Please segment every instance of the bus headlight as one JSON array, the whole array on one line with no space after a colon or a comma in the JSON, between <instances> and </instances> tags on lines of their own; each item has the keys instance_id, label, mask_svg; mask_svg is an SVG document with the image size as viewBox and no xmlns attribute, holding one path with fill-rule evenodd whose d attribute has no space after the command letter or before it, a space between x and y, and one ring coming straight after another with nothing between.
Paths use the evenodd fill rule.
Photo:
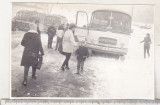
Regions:
<instances>
[{"instance_id":1,"label":"bus headlight","mask_svg":"<svg viewBox=\"0 0 160 105\"><path fill-rule=\"evenodd\" d=\"M120 48L124 48L124 43L121 43L120 46Z\"/></svg>"}]
</instances>

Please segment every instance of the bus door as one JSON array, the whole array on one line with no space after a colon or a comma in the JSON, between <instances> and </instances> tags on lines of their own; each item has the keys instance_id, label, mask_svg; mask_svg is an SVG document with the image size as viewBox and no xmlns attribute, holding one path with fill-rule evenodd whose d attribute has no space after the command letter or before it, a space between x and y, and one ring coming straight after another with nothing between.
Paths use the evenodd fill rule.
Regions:
<instances>
[{"instance_id":1,"label":"bus door","mask_svg":"<svg viewBox=\"0 0 160 105\"><path fill-rule=\"evenodd\" d=\"M86 40L86 38L88 34L89 30L88 29L88 14L86 12L82 11L78 11L76 17L76 28L74 33L75 37L75 39L78 43L78 41L82 41Z\"/></svg>"}]
</instances>

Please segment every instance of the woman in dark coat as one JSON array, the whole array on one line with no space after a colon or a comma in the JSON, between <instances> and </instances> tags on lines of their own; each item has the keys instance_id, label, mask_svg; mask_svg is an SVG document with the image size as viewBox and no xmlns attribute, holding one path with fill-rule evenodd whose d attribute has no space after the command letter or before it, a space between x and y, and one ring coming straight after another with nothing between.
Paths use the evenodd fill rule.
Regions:
<instances>
[{"instance_id":1,"label":"woman in dark coat","mask_svg":"<svg viewBox=\"0 0 160 105\"><path fill-rule=\"evenodd\" d=\"M21 42L21 45L24 46L24 51L22 56L21 65L22 66L24 66L24 79L23 84L26 85L27 83L28 72L31 65L32 67L32 78L35 79L36 79L36 66L38 62L38 58L41 54L42 57L44 54L44 53L41 42L40 38L37 32L37 28L35 24L31 24L33 25L30 25L30 30L26 33L25 33L23 38Z\"/></svg>"},{"instance_id":2,"label":"woman in dark coat","mask_svg":"<svg viewBox=\"0 0 160 105\"><path fill-rule=\"evenodd\" d=\"M151 41L150 34L148 33L147 32L146 36L142 42L141 40L141 43L144 42L144 58L146 58L146 51L148 55L148 58L150 56L150 52L148 51L150 51L150 47Z\"/></svg>"}]
</instances>

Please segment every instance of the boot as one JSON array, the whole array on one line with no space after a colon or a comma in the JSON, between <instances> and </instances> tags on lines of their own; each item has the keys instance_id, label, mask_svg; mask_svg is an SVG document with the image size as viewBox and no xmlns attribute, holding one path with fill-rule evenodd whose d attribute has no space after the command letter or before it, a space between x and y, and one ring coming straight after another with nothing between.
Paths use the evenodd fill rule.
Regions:
<instances>
[{"instance_id":1,"label":"boot","mask_svg":"<svg viewBox=\"0 0 160 105\"><path fill-rule=\"evenodd\" d=\"M71 70L70 69L68 66L64 68L67 70Z\"/></svg>"},{"instance_id":2,"label":"boot","mask_svg":"<svg viewBox=\"0 0 160 105\"><path fill-rule=\"evenodd\" d=\"M74 74L80 74L79 70L80 71L81 70L77 69L77 72Z\"/></svg>"},{"instance_id":3,"label":"boot","mask_svg":"<svg viewBox=\"0 0 160 105\"><path fill-rule=\"evenodd\" d=\"M24 67L24 76L23 85L27 85L27 79L28 75L29 67Z\"/></svg>"},{"instance_id":4,"label":"boot","mask_svg":"<svg viewBox=\"0 0 160 105\"><path fill-rule=\"evenodd\" d=\"M36 72L36 66L32 67L32 79L37 79Z\"/></svg>"},{"instance_id":5,"label":"boot","mask_svg":"<svg viewBox=\"0 0 160 105\"><path fill-rule=\"evenodd\" d=\"M62 71L65 71L65 67L63 65L61 68Z\"/></svg>"}]
</instances>

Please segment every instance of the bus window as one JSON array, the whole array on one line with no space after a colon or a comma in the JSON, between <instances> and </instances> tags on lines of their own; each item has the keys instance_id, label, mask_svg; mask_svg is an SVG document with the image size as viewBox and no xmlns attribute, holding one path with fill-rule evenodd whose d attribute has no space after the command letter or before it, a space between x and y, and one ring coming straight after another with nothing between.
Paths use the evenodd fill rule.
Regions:
<instances>
[{"instance_id":1,"label":"bus window","mask_svg":"<svg viewBox=\"0 0 160 105\"><path fill-rule=\"evenodd\" d=\"M59 17L55 17L54 20L54 22L57 27L61 25L62 23L61 22L61 18Z\"/></svg>"},{"instance_id":2,"label":"bus window","mask_svg":"<svg viewBox=\"0 0 160 105\"><path fill-rule=\"evenodd\" d=\"M108 26L109 28L110 23L110 19L111 13L108 11L97 11L93 13L91 22L90 27L91 28L106 28L106 30Z\"/></svg>"},{"instance_id":3,"label":"bus window","mask_svg":"<svg viewBox=\"0 0 160 105\"><path fill-rule=\"evenodd\" d=\"M19 19L20 19L20 15L19 11L16 15L16 18Z\"/></svg>"},{"instance_id":4,"label":"bus window","mask_svg":"<svg viewBox=\"0 0 160 105\"><path fill-rule=\"evenodd\" d=\"M27 22L28 18L27 19L28 15L28 14L24 13L24 18Z\"/></svg>"},{"instance_id":5,"label":"bus window","mask_svg":"<svg viewBox=\"0 0 160 105\"><path fill-rule=\"evenodd\" d=\"M122 12L112 11L106 10L102 10L100 11L95 11L92 15L91 22L89 26L89 28L91 28L103 30L109 30L113 32L119 33L123 33L128 34L131 32L131 17L128 15Z\"/></svg>"},{"instance_id":6,"label":"bus window","mask_svg":"<svg viewBox=\"0 0 160 105\"><path fill-rule=\"evenodd\" d=\"M131 24L131 17L129 15L119 12L112 12L112 16L113 18L111 22L111 24L112 30L117 32L124 33L129 33L130 32Z\"/></svg>"}]
</instances>

